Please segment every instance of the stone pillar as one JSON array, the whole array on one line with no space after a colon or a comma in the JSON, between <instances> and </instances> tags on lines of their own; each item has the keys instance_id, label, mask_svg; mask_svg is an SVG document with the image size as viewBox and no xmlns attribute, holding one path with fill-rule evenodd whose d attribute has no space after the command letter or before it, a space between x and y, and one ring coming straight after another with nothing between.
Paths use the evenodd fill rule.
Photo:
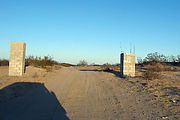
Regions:
<instances>
[{"instance_id":1,"label":"stone pillar","mask_svg":"<svg viewBox=\"0 0 180 120\"><path fill-rule=\"evenodd\" d=\"M22 76L24 74L25 68L25 54L26 44L23 42L11 42L10 45L10 51L9 66L9 76Z\"/></svg>"},{"instance_id":2,"label":"stone pillar","mask_svg":"<svg viewBox=\"0 0 180 120\"><path fill-rule=\"evenodd\" d=\"M121 76L129 76L134 77L135 75L135 54L133 53L121 53L120 66L120 70Z\"/></svg>"}]
</instances>

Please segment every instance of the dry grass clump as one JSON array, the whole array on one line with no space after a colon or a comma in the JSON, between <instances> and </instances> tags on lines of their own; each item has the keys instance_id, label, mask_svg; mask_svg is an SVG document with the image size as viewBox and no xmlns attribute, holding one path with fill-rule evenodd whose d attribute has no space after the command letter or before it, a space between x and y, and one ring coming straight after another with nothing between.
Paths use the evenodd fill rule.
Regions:
<instances>
[{"instance_id":1,"label":"dry grass clump","mask_svg":"<svg viewBox=\"0 0 180 120\"><path fill-rule=\"evenodd\" d=\"M0 59L0 66L8 66L9 64L9 60L5 59Z\"/></svg>"},{"instance_id":2,"label":"dry grass clump","mask_svg":"<svg viewBox=\"0 0 180 120\"><path fill-rule=\"evenodd\" d=\"M165 65L163 71L172 71L177 72L175 71L180 71L180 67L176 66L169 65Z\"/></svg>"},{"instance_id":3,"label":"dry grass clump","mask_svg":"<svg viewBox=\"0 0 180 120\"><path fill-rule=\"evenodd\" d=\"M164 71L164 68L165 64L160 62L151 62L147 65L147 69L151 70L155 72L159 72Z\"/></svg>"},{"instance_id":4,"label":"dry grass clump","mask_svg":"<svg viewBox=\"0 0 180 120\"><path fill-rule=\"evenodd\" d=\"M163 69L163 64L158 62L153 62L151 63L146 66L147 70L142 74L144 75L142 75L144 79L149 80L159 79L160 77L160 73Z\"/></svg>"},{"instance_id":5,"label":"dry grass clump","mask_svg":"<svg viewBox=\"0 0 180 120\"><path fill-rule=\"evenodd\" d=\"M151 70L148 70L143 73L143 78L147 80L152 80L160 78L159 77L159 73Z\"/></svg>"}]
</instances>

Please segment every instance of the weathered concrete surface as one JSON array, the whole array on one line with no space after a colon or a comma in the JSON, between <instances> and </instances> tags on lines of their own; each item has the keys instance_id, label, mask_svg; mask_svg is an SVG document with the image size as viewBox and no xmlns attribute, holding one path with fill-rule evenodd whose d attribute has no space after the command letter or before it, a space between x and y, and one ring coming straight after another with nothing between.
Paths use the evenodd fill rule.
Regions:
<instances>
[{"instance_id":1,"label":"weathered concrete surface","mask_svg":"<svg viewBox=\"0 0 180 120\"><path fill-rule=\"evenodd\" d=\"M9 66L9 76L22 76L24 74L25 58L25 54L26 44L23 42L11 42L10 45L10 51Z\"/></svg>"},{"instance_id":2,"label":"weathered concrete surface","mask_svg":"<svg viewBox=\"0 0 180 120\"><path fill-rule=\"evenodd\" d=\"M121 76L130 76L134 77L135 75L135 54L133 53L122 53L121 56L121 61L119 62L121 62L120 66L120 70Z\"/></svg>"}]
</instances>

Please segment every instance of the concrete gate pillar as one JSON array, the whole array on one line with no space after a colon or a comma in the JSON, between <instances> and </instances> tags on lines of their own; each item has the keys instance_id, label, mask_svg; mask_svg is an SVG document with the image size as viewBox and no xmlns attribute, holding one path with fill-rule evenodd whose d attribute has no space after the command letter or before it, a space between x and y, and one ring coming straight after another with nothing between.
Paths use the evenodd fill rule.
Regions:
<instances>
[{"instance_id":1,"label":"concrete gate pillar","mask_svg":"<svg viewBox=\"0 0 180 120\"><path fill-rule=\"evenodd\" d=\"M121 76L129 76L134 77L135 75L135 54L133 53L121 53L120 64L120 70Z\"/></svg>"},{"instance_id":2,"label":"concrete gate pillar","mask_svg":"<svg viewBox=\"0 0 180 120\"><path fill-rule=\"evenodd\" d=\"M24 74L25 66L25 54L26 44L23 42L11 42L10 45L10 51L9 66L9 76L22 76Z\"/></svg>"}]
</instances>

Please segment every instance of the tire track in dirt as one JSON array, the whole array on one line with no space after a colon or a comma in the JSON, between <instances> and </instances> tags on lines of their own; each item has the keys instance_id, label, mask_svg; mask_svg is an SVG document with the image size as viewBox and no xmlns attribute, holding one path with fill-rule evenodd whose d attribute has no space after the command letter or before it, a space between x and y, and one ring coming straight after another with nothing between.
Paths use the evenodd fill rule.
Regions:
<instances>
[{"instance_id":1,"label":"tire track in dirt","mask_svg":"<svg viewBox=\"0 0 180 120\"><path fill-rule=\"evenodd\" d=\"M101 95L99 96L103 96L103 99L105 99L100 101L105 101L105 111L107 115L108 113L108 116L105 116L109 118L107 119L119 119L121 116L123 112L123 110L120 104L120 102L117 98L117 97L112 89L113 89L110 85L110 84L108 85L104 82L108 80L108 77L105 73L103 77L98 75L100 74L98 73L93 73L94 77L95 75L97 79L97 81L96 81L98 86L99 86L101 90Z\"/></svg>"}]
</instances>

